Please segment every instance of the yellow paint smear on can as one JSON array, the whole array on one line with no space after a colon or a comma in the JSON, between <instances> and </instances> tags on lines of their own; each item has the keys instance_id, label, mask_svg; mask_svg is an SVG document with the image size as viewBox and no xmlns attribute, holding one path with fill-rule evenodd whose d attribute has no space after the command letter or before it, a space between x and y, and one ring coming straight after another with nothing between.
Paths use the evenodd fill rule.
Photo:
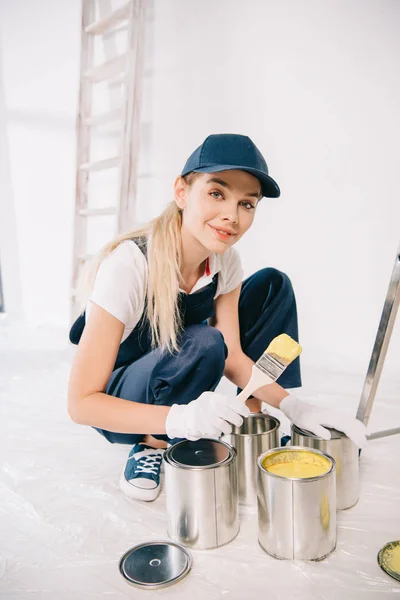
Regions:
<instances>
[{"instance_id":1,"label":"yellow paint smear on can","mask_svg":"<svg viewBox=\"0 0 400 600\"><path fill-rule=\"evenodd\" d=\"M263 460L262 465L267 471L279 476L289 478L311 478L326 474L331 469L331 462L326 458L315 453L307 451L279 451L268 456Z\"/></svg>"},{"instance_id":2,"label":"yellow paint smear on can","mask_svg":"<svg viewBox=\"0 0 400 600\"><path fill-rule=\"evenodd\" d=\"M320 514L321 524L326 531L329 527L330 523L330 511L329 500L327 496L323 496L320 507Z\"/></svg>"}]
</instances>

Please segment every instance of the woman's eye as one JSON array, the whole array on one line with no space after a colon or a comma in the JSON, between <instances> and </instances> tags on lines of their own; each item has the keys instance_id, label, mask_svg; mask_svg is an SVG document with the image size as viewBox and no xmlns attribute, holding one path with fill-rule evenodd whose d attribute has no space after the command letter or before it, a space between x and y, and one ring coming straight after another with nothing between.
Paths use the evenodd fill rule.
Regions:
<instances>
[{"instance_id":1,"label":"woman's eye","mask_svg":"<svg viewBox=\"0 0 400 600\"><path fill-rule=\"evenodd\" d=\"M251 203L252 202L242 201L240 204L246 208L246 210L253 210L257 207ZM211 191L210 194L213 198L218 199L224 198L221 192L217 191Z\"/></svg>"},{"instance_id":2,"label":"woman's eye","mask_svg":"<svg viewBox=\"0 0 400 600\"><path fill-rule=\"evenodd\" d=\"M255 209L255 207L252 203L244 201L242 204L246 209L250 210Z\"/></svg>"}]
</instances>

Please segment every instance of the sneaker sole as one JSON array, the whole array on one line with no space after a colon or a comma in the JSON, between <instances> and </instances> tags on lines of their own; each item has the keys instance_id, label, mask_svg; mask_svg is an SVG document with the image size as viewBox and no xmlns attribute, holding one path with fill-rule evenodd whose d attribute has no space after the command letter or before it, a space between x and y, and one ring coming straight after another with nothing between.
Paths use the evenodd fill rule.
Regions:
<instances>
[{"instance_id":1,"label":"sneaker sole","mask_svg":"<svg viewBox=\"0 0 400 600\"><path fill-rule=\"evenodd\" d=\"M136 500L147 501L153 501L159 496L161 489L161 483L156 487L152 489L146 489L137 487L129 483L126 479L123 472L120 478L119 482L119 486L122 491L128 498Z\"/></svg>"}]
</instances>

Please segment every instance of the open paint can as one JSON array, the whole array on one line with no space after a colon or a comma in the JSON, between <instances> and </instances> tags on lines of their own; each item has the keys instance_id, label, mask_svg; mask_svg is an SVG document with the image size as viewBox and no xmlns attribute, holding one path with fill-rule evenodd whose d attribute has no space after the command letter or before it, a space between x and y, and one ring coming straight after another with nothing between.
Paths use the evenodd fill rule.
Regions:
<instances>
[{"instance_id":1,"label":"open paint can","mask_svg":"<svg viewBox=\"0 0 400 600\"><path fill-rule=\"evenodd\" d=\"M239 528L237 457L236 450L227 443L212 439L203 439L196 441L182 440L167 449L164 454L165 483L168 527L168 535L176 542L193 548L204 549L214 548L228 543L238 534Z\"/></svg>"},{"instance_id":2,"label":"open paint can","mask_svg":"<svg viewBox=\"0 0 400 600\"><path fill-rule=\"evenodd\" d=\"M331 456L317 450L298 447L281 447L267 451L258 458L258 477L257 488L258 504L259 544L268 554L281 559L306 560L321 560L330 554L336 547L336 494L335 461Z\"/></svg>"},{"instance_id":3,"label":"open paint can","mask_svg":"<svg viewBox=\"0 0 400 600\"><path fill-rule=\"evenodd\" d=\"M307 431L303 430L292 424L292 441L293 445L316 449L328 454L334 458L336 465L337 510L347 509L353 506L357 503L359 496L359 455L357 446L343 433L331 428L328 428L331 434L331 440L324 440Z\"/></svg>"},{"instance_id":4,"label":"open paint can","mask_svg":"<svg viewBox=\"0 0 400 600\"><path fill-rule=\"evenodd\" d=\"M400 582L400 540L396 540L388 543L379 551L377 559L378 559L378 563L385 572L394 579Z\"/></svg>"},{"instance_id":5,"label":"open paint can","mask_svg":"<svg viewBox=\"0 0 400 600\"><path fill-rule=\"evenodd\" d=\"M276 448L280 444L279 433L280 422L275 418L270 415L263 413L251 413L248 417L243 420L243 424L239 427L233 426L231 434L224 436L224 440L231 444L237 450L238 477L239 491L239 503L245 505L257 504L257 460L260 455L269 449Z\"/></svg>"}]
</instances>

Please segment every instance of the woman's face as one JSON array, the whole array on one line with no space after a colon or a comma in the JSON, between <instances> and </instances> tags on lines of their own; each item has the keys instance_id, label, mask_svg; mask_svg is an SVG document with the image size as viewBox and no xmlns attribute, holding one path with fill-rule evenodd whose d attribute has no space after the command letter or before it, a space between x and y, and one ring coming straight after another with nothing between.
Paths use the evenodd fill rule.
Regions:
<instances>
[{"instance_id":1,"label":"woman's face","mask_svg":"<svg viewBox=\"0 0 400 600\"><path fill-rule=\"evenodd\" d=\"M247 172L239 170L230 170L214 173L199 173L189 186L180 176L175 183L175 200L183 212L182 228L185 234L188 234L202 244L207 250L217 253L222 253L237 242L249 228L253 221L257 204L261 197L261 185L257 178Z\"/></svg>"}]
</instances>

